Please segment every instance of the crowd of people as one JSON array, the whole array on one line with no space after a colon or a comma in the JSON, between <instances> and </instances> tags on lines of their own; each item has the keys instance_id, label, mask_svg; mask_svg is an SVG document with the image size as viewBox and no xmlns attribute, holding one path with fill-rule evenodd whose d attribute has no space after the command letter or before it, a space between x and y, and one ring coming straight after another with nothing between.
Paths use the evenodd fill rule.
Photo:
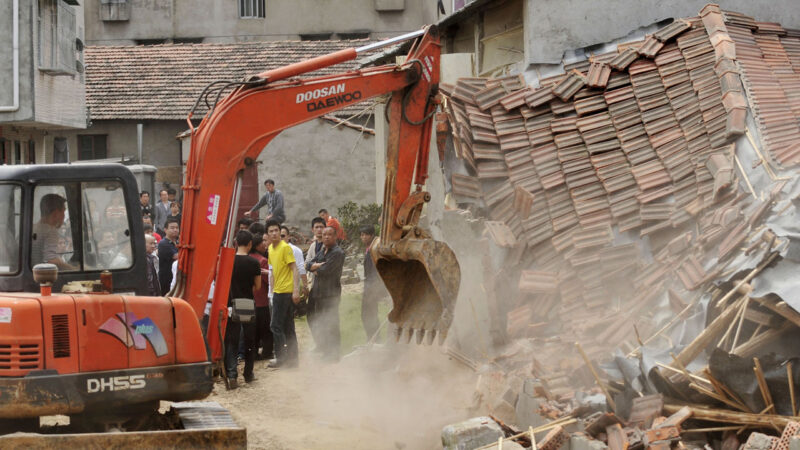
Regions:
<instances>
[{"instance_id":1,"label":"crowd of people","mask_svg":"<svg viewBox=\"0 0 800 450\"><path fill-rule=\"evenodd\" d=\"M232 271L228 303L229 318L225 332L224 362L228 388L238 388L238 362L245 362L242 374L245 382L253 382L255 360L269 360L267 367L277 369L298 367L299 351L295 323L296 314L305 314L315 346L313 352L322 362L337 363L341 356L341 337L339 315L342 288L341 281L346 252L338 245L347 238L340 222L325 209L320 209L310 224L313 237L305 254L291 240L290 230L285 224L286 218L283 193L275 187L275 182L269 179L265 181L266 194L238 221L235 237L236 254ZM148 288L151 295L165 295L174 286L177 260L181 208L172 191L166 189L159 192L159 201L151 207L148 192L142 192L140 196L146 239ZM369 254L375 235L374 225L366 225L361 229L360 237L365 249L364 268L365 278L361 317L367 338L373 338L379 328L377 304L385 293ZM255 212L266 206L265 221L252 220ZM253 315L238 310L242 304L253 304ZM213 292L213 285L209 297L209 308ZM240 301L246 298L250 303Z\"/></svg>"},{"instance_id":2,"label":"crowd of people","mask_svg":"<svg viewBox=\"0 0 800 450\"><path fill-rule=\"evenodd\" d=\"M147 268L148 294L156 296L164 295L169 292L172 286L178 254L178 241L181 218L181 206L176 197L177 192L173 189L161 189L159 193L159 199L154 206L150 204L150 193L146 191L140 192L140 203L142 214L147 256L146 260Z\"/></svg>"}]
</instances>

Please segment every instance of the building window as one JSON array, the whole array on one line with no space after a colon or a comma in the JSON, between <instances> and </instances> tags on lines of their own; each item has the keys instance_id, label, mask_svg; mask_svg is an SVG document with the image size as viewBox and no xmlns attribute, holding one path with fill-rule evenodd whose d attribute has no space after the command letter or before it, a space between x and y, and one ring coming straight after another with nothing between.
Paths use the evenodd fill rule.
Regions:
<instances>
[{"instance_id":1,"label":"building window","mask_svg":"<svg viewBox=\"0 0 800 450\"><path fill-rule=\"evenodd\" d=\"M21 164L22 162L22 151L21 142L19 141L14 141L14 157L13 164Z\"/></svg>"},{"instance_id":2,"label":"building window","mask_svg":"<svg viewBox=\"0 0 800 450\"><path fill-rule=\"evenodd\" d=\"M135 39L134 41L136 45L160 45L165 44L167 40L165 39Z\"/></svg>"},{"instance_id":3,"label":"building window","mask_svg":"<svg viewBox=\"0 0 800 450\"><path fill-rule=\"evenodd\" d=\"M33 140L29 140L28 143L28 158L27 163L30 164L34 164L36 163L35 150L35 141Z\"/></svg>"},{"instance_id":4,"label":"building window","mask_svg":"<svg viewBox=\"0 0 800 450\"><path fill-rule=\"evenodd\" d=\"M203 43L204 39L203 37L187 37L185 38L174 38L172 39L172 43L177 44L196 44Z\"/></svg>"},{"instance_id":5,"label":"building window","mask_svg":"<svg viewBox=\"0 0 800 450\"><path fill-rule=\"evenodd\" d=\"M312 34L300 34L301 41L324 41L331 40L332 33L316 33Z\"/></svg>"},{"instance_id":6,"label":"building window","mask_svg":"<svg viewBox=\"0 0 800 450\"><path fill-rule=\"evenodd\" d=\"M7 140L3 138L0 138L0 164L7 164L7 155L6 144Z\"/></svg>"},{"instance_id":7,"label":"building window","mask_svg":"<svg viewBox=\"0 0 800 450\"><path fill-rule=\"evenodd\" d=\"M78 149L79 151L78 160L86 160L103 159L107 158L107 135L78 135Z\"/></svg>"},{"instance_id":8,"label":"building window","mask_svg":"<svg viewBox=\"0 0 800 450\"><path fill-rule=\"evenodd\" d=\"M128 0L100 0L100 18L104 21L126 21L130 19L130 5Z\"/></svg>"},{"instance_id":9,"label":"building window","mask_svg":"<svg viewBox=\"0 0 800 450\"><path fill-rule=\"evenodd\" d=\"M239 18L265 18L265 0L239 0Z\"/></svg>"},{"instance_id":10,"label":"building window","mask_svg":"<svg viewBox=\"0 0 800 450\"><path fill-rule=\"evenodd\" d=\"M54 137L53 158L53 163L69 163L69 155L68 142L66 138L62 137Z\"/></svg>"},{"instance_id":11,"label":"building window","mask_svg":"<svg viewBox=\"0 0 800 450\"><path fill-rule=\"evenodd\" d=\"M72 75L76 73L76 17L73 8L58 0L38 0L38 57L39 69L52 75Z\"/></svg>"}]
</instances>

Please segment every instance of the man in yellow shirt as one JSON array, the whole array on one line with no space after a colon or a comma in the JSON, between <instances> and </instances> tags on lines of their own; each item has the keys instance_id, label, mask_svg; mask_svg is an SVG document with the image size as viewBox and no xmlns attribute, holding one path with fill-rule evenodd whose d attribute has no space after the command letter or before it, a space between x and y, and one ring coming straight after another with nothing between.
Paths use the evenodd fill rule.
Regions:
<instances>
[{"instance_id":1,"label":"man in yellow shirt","mask_svg":"<svg viewBox=\"0 0 800 450\"><path fill-rule=\"evenodd\" d=\"M276 368L284 366L291 367L298 367L298 347L294 321L294 314L295 306L300 300L299 276L292 248L280 238L281 228L279 221L271 220L266 223L267 237L270 243L268 250L268 259L273 271L273 287L272 310L270 328L273 334L275 360L268 365L268 367Z\"/></svg>"}]
</instances>

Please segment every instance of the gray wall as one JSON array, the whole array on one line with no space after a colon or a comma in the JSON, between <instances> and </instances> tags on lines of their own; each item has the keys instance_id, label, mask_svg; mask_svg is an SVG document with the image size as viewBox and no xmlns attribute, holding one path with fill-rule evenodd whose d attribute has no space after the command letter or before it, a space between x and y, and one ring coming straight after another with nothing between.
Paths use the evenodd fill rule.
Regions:
<instances>
[{"instance_id":1,"label":"gray wall","mask_svg":"<svg viewBox=\"0 0 800 450\"><path fill-rule=\"evenodd\" d=\"M624 36L640 27L646 26L668 18L675 18L697 16L708 0L687 0L673 1L651 0L526 0L524 9L525 25L525 59L528 64L559 63L564 51L610 41ZM777 22L788 28L800 28L800 2L796 0L721 0L717 2L722 9L740 12L753 17L758 21Z\"/></svg>"},{"instance_id":2,"label":"gray wall","mask_svg":"<svg viewBox=\"0 0 800 450\"><path fill-rule=\"evenodd\" d=\"M129 45L136 39L162 39L206 37L205 42L220 42L300 39L299 34L330 32L339 33L371 31L374 37L383 37L417 29L423 24L436 22L436 0L398 0L405 8L401 11L376 11L376 3L387 3L383 0L267 0L264 19L239 19L237 0L130 0L130 19L126 21L100 21L100 0L85 0L87 44L94 45ZM399 3L394 0L388 3Z\"/></svg>"},{"instance_id":3,"label":"gray wall","mask_svg":"<svg viewBox=\"0 0 800 450\"><path fill-rule=\"evenodd\" d=\"M348 200L361 204L375 202L375 162L373 142L374 136L341 126L333 128L335 124L325 120L317 119L285 130L272 141L259 156L259 197L265 192L263 181L269 178L276 180L276 188L284 193L288 224L299 226L304 233L310 232L310 222L320 208L326 208L336 216L336 209ZM262 219L267 211L263 209L259 212Z\"/></svg>"},{"instance_id":4,"label":"gray wall","mask_svg":"<svg viewBox=\"0 0 800 450\"><path fill-rule=\"evenodd\" d=\"M67 137L70 151L70 161L78 160L78 153L77 136L81 134L107 134L107 149L109 158L125 157L137 157L137 123L143 123L143 154L142 163L159 167L166 166L181 166L181 145L175 136L186 129L186 122L178 120L170 121L99 120L93 122L91 127L84 130L68 131L60 131L57 135ZM52 161L52 153L48 157L48 162Z\"/></svg>"},{"instance_id":5,"label":"gray wall","mask_svg":"<svg viewBox=\"0 0 800 450\"><path fill-rule=\"evenodd\" d=\"M57 76L39 71L38 58L38 25L37 18L38 0L19 0L19 70L20 108L14 112L0 112L0 125L13 124L36 127L41 129L70 128L82 128L86 127L85 86L82 74ZM13 0L2 0L0 4L0 106L10 106L13 102L13 52L12 48L13 36ZM83 7L73 6L76 22L75 26L77 37L83 39ZM81 56L76 53L76 59Z\"/></svg>"},{"instance_id":6,"label":"gray wall","mask_svg":"<svg viewBox=\"0 0 800 450\"><path fill-rule=\"evenodd\" d=\"M19 110L15 112L0 112L0 123L20 121L33 119L33 92L32 73L33 61L32 38L33 34L31 17L33 12L31 5L32 0L20 0L19 9L19 64L20 90L19 94L20 104ZM0 106L11 106L13 102L13 56L12 45L13 41L12 28L13 21L12 10L12 1L2 1L0 5Z\"/></svg>"}]
</instances>

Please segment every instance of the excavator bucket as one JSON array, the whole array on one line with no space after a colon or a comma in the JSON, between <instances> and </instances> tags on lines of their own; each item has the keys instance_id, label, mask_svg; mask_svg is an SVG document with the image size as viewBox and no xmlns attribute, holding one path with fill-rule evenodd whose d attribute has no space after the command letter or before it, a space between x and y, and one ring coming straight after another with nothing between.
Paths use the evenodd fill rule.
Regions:
<instances>
[{"instance_id":1,"label":"excavator bucket","mask_svg":"<svg viewBox=\"0 0 800 450\"><path fill-rule=\"evenodd\" d=\"M396 325L395 336L397 340L404 338L408 342L416 335L416 342L430 345L438 335L440 344L444 342L453 317L454 308L460 284L460 268L454 253L447 244L431 239L404 238L391 245L391 251L384 252L372 250L376 268L393 300L393 307L388 316L389 321Z\"/></svg>"}]
</instances>

